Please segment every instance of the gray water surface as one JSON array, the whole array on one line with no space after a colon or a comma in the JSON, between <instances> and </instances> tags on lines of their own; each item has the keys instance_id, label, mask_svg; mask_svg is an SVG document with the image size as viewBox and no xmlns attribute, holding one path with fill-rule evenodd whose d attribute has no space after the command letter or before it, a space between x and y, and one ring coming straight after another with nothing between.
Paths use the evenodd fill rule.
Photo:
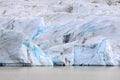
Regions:
<instances>
[{"instance_id":1,"label":"gray water surface","mask_svg":"<svg viewBox=\"0 0 120 80\"><path fill-rule=\"evenodd\" d=\"M120 80L120 67L0 67L0 80Z\"/></svg>"}]
</instances>

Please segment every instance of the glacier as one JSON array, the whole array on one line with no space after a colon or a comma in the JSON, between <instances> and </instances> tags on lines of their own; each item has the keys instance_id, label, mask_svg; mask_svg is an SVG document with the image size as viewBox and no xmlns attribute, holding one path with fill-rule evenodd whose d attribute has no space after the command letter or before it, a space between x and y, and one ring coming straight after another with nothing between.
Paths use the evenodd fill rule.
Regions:
<instances>
[{"instance_id":1,"label":"glacier","mask_svg":"<svg viewBox=\"0 0 120 80\"><path fill-rule=\"evenodd\" d=\"M0 7L0 65L3 66L75 66L119 66L120 64L120 29L120 17L119 0L71 0L60 0L62 1L56 0L45 1L43 0L16 0L18 1L12 0L8 3L8 0L1 0Z\"/></svg>"},{"instance_id":2,"label":"glacier","mask_svg":"<svg viewBox=\"0 0 120 80\"><path fill-rule=\"evenodd\" d=\"M34 27L34 25L37 25L41 21L41 17L40 19L35 19L35 21L38 20L35 24L33 20L32 19L33 25L31 26L30 26L28 30L23 30L26 29L28 25L24 25L24 29L20 31L16 30L16 26L20 26L18 25L14 25L18 21L22 23L23 22L24 24L24 20L20 19L15 19L13 24L13 29L12 29L8 27L7 29L7 26L11 26L6 24L6 29L5 27L1 27L1 34L0 41L1 47L0 52L4 52L1 55L1 63L8 64L16 65L20 64L22 65L41 66L64 66L81 65L88 66L88 65L92 66L97 65L102 66L119 65L120 60L118 43L119 41L118 33L119 29L115 24L119 24L120 23L116 20L119 18L115 18L111 19L109 17L105 17L99 18L100 17L94 18L93 16L93 19L80 25L77 22L69 24L70 23L63 25L59 26L53 25L46 25L38 27L39 26ZM8 51L9 47L9 46L5 46L10 44L10 45L11 45L10 50L12 51ZM11 42L16 40L17 37L17 41L21 41L19 43L15 42ZM74 26L72 25L77 25L73 28L68 26ZM12 55L14 51L16 56ZM18 51L16 53L15 49L16 50ZM27 23L31 23L31 19L30 22ZM21 35L20 37L18 36ZM7 38L7 43L6 41ZM15 43L13 44L10 43Z\"/></svg>"},{"instance_id":3,"label":"glacier","mask_svg":"<svg viewBox=\"0 0 120 80\"><path fill-rule=\"evenodd\" d=\"M40 48L33 44L28 40L24 40L23 43L27 48L28 50L29 55L30 53L31 61L32 63L30 64L35 65L48 66L52 66L53 64L51 58L46 55L45 56L45 52L44 54L40 49Z\"/></svg>"},{"instance_id":4,"label":"glacier","mask_svg":"<svg viewBox=\"0 0 120 80\"><path fill-rule=\"evenodd\" d=\"M109 41L106 39L104 39L100 41L96 44L84 45L75 45L74 54L74 65L75 65L92 66L90 65L94 66L111 66L120 64L118 63L120 59L120 56L118 55L113 54Z\"/></svg>"},{"instance_id":5,"label":"glacier","mask_svg":"<svg viewBox=\"0 0 120 80\"><path fill-rule=\"evenodd\" d=\"M27 66L27 65L31 66L35 65L33 66L51 66L53 65L52 60L52 59L43 53L40 49L40 48L33 44L31 44L33 43L27 40L24 40L24 38L22 34L20 33L19 33L12 31L3 31L1 32L0 33L0 53L1 51L0 61L1 65L12 66L18 66L16 65L23 66Z\"/></svg>"},{"instance_id":6,"label":"glacier","mask_svg":"<svg viewBox=\"0 0 120 80\"><path fill-rule=\"evenodd\" d=\"M2 31L0 33L0 54L1 52L0 57L0 62L2 66L4 64L5 65L9 64L10 65L14 64L15 65L23 63L25 64L29 63L28 58L27 60L27 55L24 51L23 53L22 43L23 39L23 35L21 35L21 33L10 31L4 31L6 32Z\"/></svg>"}]
</instances>

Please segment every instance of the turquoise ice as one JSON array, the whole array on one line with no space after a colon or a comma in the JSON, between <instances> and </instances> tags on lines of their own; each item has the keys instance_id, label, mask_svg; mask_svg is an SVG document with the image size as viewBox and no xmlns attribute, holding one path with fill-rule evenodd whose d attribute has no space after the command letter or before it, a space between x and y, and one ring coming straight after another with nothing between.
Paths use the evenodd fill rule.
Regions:
<instances>
[{"instance_id":1,"label":"turquoise ice","mask_svg":"<svg viewBox=\"0 0 120 80\"><path fill-rule=\"evenodd\" d=\"M36 45L35 45L31 42L28 40L24 40L23 43L27 48L34 56L38 61L39 62L38 65L40 64L41 65L48 65L52 66L53 64L53 63L50 57L49 57L45 54L44 54L40 48Z\"/></svg>"}]
</instances>

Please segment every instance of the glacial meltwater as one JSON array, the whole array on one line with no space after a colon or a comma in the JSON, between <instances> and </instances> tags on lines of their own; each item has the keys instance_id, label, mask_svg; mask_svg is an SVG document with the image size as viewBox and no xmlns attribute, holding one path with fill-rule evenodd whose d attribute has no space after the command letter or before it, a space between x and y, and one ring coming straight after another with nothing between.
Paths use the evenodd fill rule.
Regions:
<instances>
[{"instance_id":1,"label":"glacial meltwater","mask_svg":"<svg viewBox=\"0 0 120 80\"><path fill-rule=\"evenodd\" d=\"M120 80L120 67L98 67L94 66L96 67L0 67L0 80Z\"/></svg>"}]
</instances>

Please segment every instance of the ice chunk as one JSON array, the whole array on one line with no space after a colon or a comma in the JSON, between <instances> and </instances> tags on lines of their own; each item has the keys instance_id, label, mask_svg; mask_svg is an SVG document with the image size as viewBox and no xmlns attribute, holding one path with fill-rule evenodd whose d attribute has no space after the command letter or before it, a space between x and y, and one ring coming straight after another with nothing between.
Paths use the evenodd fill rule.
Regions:
<instances>
[{"instance_id":1,"label":"ice chunk","mask_svg":"<svg viewBox=\"0 0 120 80\"><path fill-rule=\"evenodd\" d=\"M41 51L36 45L32 44L33 43L27 40L24 40L24 38L22 34L17 32L11 31L1 31L0 34L0 54L1 52L0 57L0 63L8 66L10 65L12 66L29 65L27 64L32 65L53 65L51 58L50 58Z\"/></svg>"},{"instance_id":2,"label":"ice chunk","mask_svg":"<svg viewBox=\"0 0 120 80\"><path fill-rule=\"evenodd\" d=\"M105 39L102 40L98 43L97 44L85 45L84 44L80 45L76 45L74 51L75 55L74 53L74 64L77 65L116 65L120 64L118 62L119 59L120 61L120 57L118 55L114 54L113 54L109 41Z\"/></svg>"},{"instance_id":3,"label":"ice chunk","mask_svg":"<svg viewBox=\"0 0 120 80\"><path fill-rule=\"evenodd\" d=\"M39 47L38 47L28 40L24 40L23 43L27 48L28 49L29 57L31 61L32 65L45 65L50 66L48 65L52 66L53 64L51 58L46 55L46 54L41 51Z\"/></svg>"},{"instance_id":4,"label":"ice chunk","mask_svg":"<svg viewBox=\"0 0 120 80\"><path fill-rule=\"evenodd\" d=\"M22 34L17 32L11 31L1 31L0 34L0 63L3 64L1 63L6 64L14 64L14 65L18 64L22 64L29 63L27 56L28 55L24 53L22 47L23 47L22 44L23 39L24 39Z\"/></svg>"},{"instance_id":5,"label":"ice chunk","mask_svg":"<svg viewBox=\"0 0 120 80\"><path fill-rule=\"evenodd\" d=\"M64 66L73 65L74 60L73 62L74 58L74 52L73 54L74 46L73 48L74 43L72 44L64 44L55 46L50 48L45 51L45 53L51 57L54 65L57 66Z\"/></svg>"}]
</instances>

